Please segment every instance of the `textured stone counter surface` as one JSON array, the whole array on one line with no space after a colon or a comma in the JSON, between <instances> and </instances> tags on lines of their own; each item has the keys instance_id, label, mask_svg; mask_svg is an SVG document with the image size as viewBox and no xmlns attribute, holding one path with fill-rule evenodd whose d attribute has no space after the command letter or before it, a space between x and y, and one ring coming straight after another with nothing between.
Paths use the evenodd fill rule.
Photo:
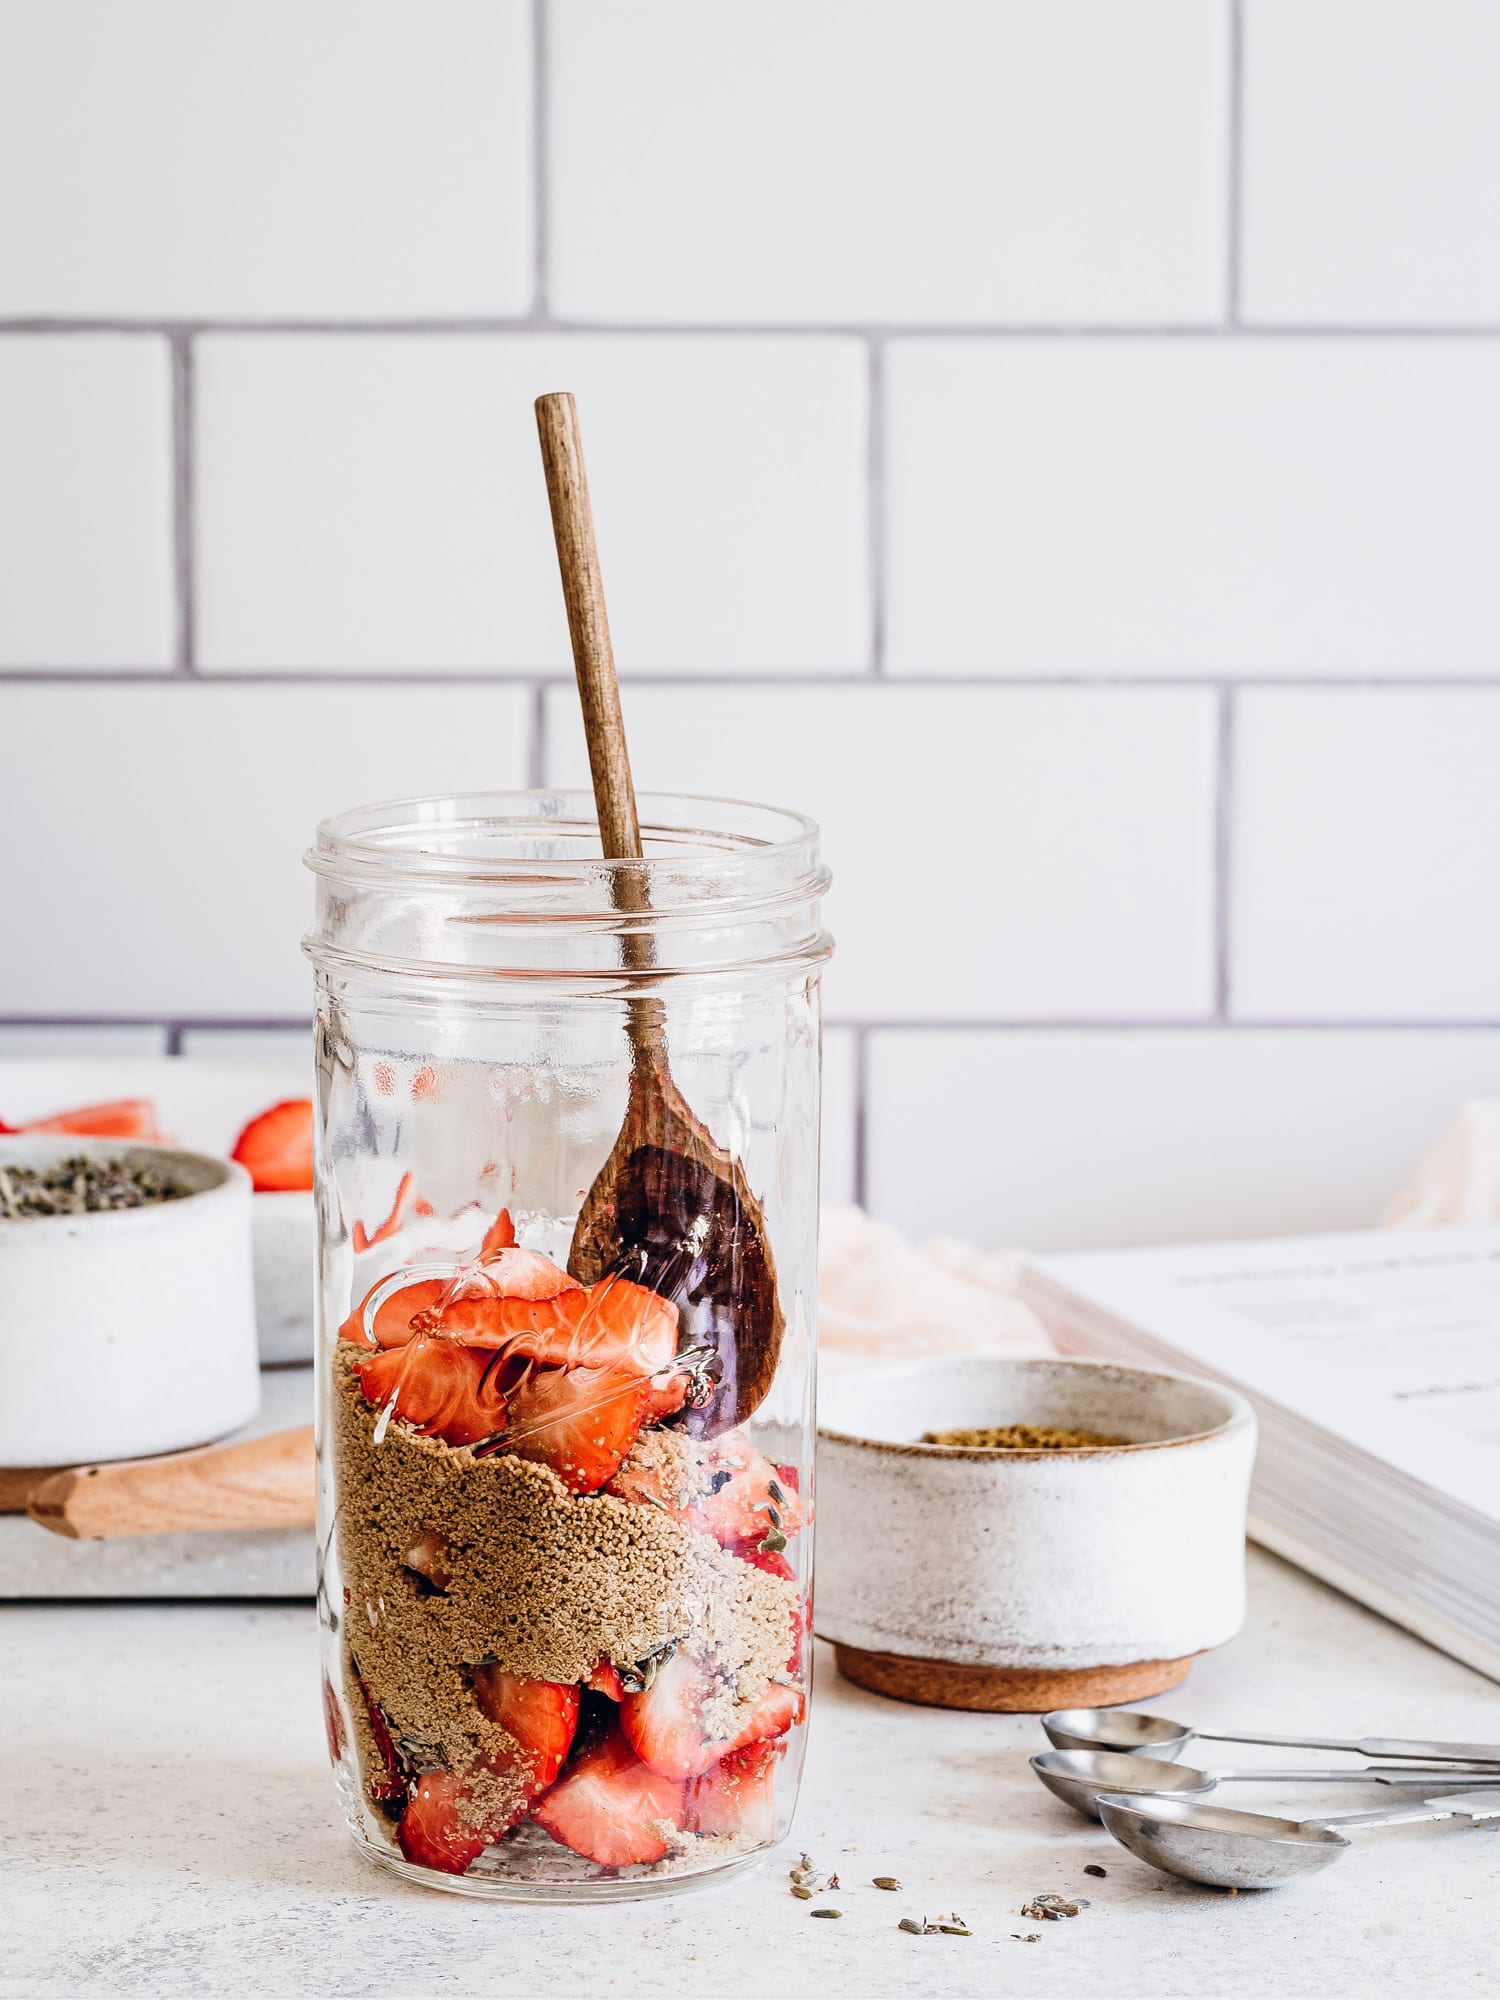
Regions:
<instances>
[{"instance_id":1,"label":"textured stone counter surface","mask_svg":"<svg viewBox=\"0 0 1500 2000\"><path fill-rule=\"evenodd\" d=\"M343 1995L792 1996L1354 1995L1500 1992L1500 1833L1436 1826L1367 1832L1335 1867L1293 1890L1231 1897L1151 1873L1039 1788L1025 1761L1042 1740L1036 1720L918 1710L846 1686L821 1648L806 1789L792 1843L751 1875L700 1893L593 1909L492 1906L411 1888L361 1862L340 1833L323 1743L310 1606L202 1605L15 1605L0 1610L0 1679L7 1718L0 1900L0 1994L13 1995ZM1252 1620L1242 1636L1154 1706L1184 1719L1262 1729L1500 1738L1500 1688L1267 1556L1252 1554ZM789 1896L786 1869L802 1846L845 1886L808 1904ZM1298 1793L1304 1810L1359 1810L1390 1794L1343 1785ZM1021 1918L1021 1904L1046 1891L1089 1897L1079 1917L1049 1924ZM973 1936L908 1936L897 1920L955 1910ZM1279 1753L1197 1745L1200 1764L1270 1762ZM1294 1803L1289 1792L1234 1787L1235 1804ZM882 1874L902 1879L899 1895L870 1886ZM809 1915L827 1902L845 1913L836 1923Z\"/></svg>"}]
</instances>

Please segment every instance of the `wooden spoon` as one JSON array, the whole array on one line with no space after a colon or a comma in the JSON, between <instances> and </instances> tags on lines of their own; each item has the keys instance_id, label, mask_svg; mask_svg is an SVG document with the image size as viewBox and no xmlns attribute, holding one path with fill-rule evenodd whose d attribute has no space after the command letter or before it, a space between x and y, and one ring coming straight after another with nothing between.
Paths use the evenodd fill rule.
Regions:
<instances>
[{"instance_id":1,"label":"wooden spoon","mask_svg":"<svg viewBox=\"0 0 1500 2000\"><path fill-rule=\"evenodd\" d=\"M675 1301L680 1313L679 1356L692 1356L699 1382L684 1420L695 1435L712 1435L748 1418L770 1390L785 1326L764 1219L738 1159L722 1149L688 1107L669 1070L664 1005L653 995L633 993L626 1014L632 1066L622 1131L582 1204L572 1241L568 1267L583 1284L617 1272ZM585 729L603 852L608 859L640 861L643 853L574 398L564 393L541 396L535 406ZM621 953L628 973L647 974L655 960L648 922L628 922L650 909L646 870L626 867L612 871L612 899L626 918Z\"/></svg>"}]
</instances>

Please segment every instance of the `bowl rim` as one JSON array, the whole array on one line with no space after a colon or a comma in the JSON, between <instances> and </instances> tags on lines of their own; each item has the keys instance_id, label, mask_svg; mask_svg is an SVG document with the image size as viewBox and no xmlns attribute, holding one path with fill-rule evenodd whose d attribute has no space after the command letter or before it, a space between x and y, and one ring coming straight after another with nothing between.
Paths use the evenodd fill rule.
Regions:
<instances>
[{"instance_id":1,"label":"bowl rim","mask_svg":"<svg viewBox=\"0 0 1500 2000\"><path fill-rule=\"evenodd\" d=\"M1242 1430L1255 1431L1255 1410L1243 1395L1221 1382L1180 1371L1146 1368L1101 1357L1053 1356L955 1355L868 1362L859 1369L841 1370L837 1379L844 1382L857 1373L877 1374L895 1382L930 1373L936 1365L973 1373L998 1368L1020 1371L1085 1371L1185 1384L1212 1392L1230 1406L1228 1415L1217 1425L1180 1436L1113 1445L1056 1447L1047 1449L944 1445L874 1438L817 1425L817 1440L885 1454L944 1462L975 1460L991 1464L1073 1460L1092 1461L1167 1450L1208 1442Z\"/></svg>"},{"instance_id":2,"label":"bowl rim","mask_svg":"<svg viewBox=\"0 0 1500 2000\"><path fill-rule=\"evenodd\" d=\"M46 1163L77 1156L127 1162L134 1157L161 1164L179 1160L205 1172L204 1183L169 1201L144 1203L131 1208L21 1217L0 1217L0 1242L22 1240L4 1235L11 1225L25 1226L25 1239L33 1242L39 1233L86 1226L93 1230L108 1225L117 1229L160 1226L163 1217L206 1199L235 1199L252 1193L249 1173L234 1160L176 1145L135 1140L113 1140L99 1136L18 1132L0 1135L0 1165Z\"/></svg>"}]
</instances>

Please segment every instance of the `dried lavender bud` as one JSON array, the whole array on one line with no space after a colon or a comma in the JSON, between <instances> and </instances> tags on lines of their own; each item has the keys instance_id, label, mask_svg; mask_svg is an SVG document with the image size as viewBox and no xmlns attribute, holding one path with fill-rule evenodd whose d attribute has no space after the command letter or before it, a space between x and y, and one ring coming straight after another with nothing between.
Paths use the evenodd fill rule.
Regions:
<instances>
[{"instance_id":1,"label":"dried lavender bud","mask_svg":"<svg viewBox=\"0 0 1500 2000\"><path fill-rule=\"evenodd\" d=\"M158 1166L76 1156L44 1169L15 1164L0 1167L0 1220L124 1210L184 1198L190 1191L175 1182Z\"/></svg>"}]
</instances>

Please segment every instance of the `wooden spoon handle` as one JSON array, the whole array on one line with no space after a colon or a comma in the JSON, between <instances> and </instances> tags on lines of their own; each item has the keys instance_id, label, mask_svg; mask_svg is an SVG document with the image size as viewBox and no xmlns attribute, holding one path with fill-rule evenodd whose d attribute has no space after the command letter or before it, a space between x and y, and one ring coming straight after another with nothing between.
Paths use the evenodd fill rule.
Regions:
<instances>
[{"instance_id":1,"label":"wooden spoon handle","mask_svg":"<svg viewBox=\"0 0 1500 2000\"><path fill-rule=\"evenodd\" d=\"M107 1539L160 1533L308 1527L315 1521L316 1477L313 1428L309 1425L244 1441L158 1457L89 1466L53 1473L31 1492L27 1511L40 1525L62 1536L79 1539Z\"/></svg>"},{"instance_id":2,"label":"wooden spoon handle","mask_svg":"<svg viewBox=\"0 0 1500 2000\"><path fill-rule=\"evenodd\" d=\"M538 397L535 409L586 735L601 838L607 858L641 859L642 846L576 407L572 394L560 391Z\"/></svg>"}]
</instances>

